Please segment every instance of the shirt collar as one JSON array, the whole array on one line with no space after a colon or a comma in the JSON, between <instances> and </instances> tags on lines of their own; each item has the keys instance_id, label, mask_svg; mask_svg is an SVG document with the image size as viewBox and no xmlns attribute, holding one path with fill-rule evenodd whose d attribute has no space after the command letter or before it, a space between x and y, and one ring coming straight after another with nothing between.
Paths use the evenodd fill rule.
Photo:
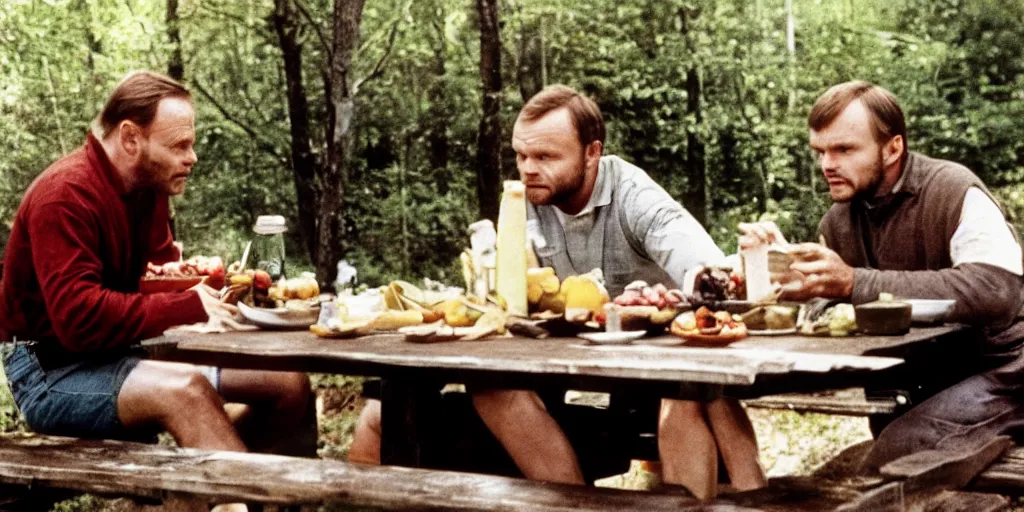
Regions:
<instances>
[{"instance_id":1,"label":"shirt collar","mask_svg":"<svg viewBox=\"0 0 1024 512\"><path fill-rule=\"evenodd\" d=\"M591 213L596 208L610 205L612 198L612 188L607 177L608 173L604 168L604 159L602 159L599 165L596 178L592 192L587 204L584 207L576 216L580 216Z\"/></svg>"},{"instance_id":2,"label":"shirt collar","mask_svg":"<svg viewBox=\"0 0 1024 512\"><path fill-rule=\"evenodd\" d=\"M922 185L920 173L915 172L916 162L917 158L915 154L908 152L902 164L901 173L899 178L889 193L872 201L864 200L863 203L866 208L870 210L889 203L896 197L904 195L916 195L920 190Z\"/></svg>"},{"instance_id":3,"label":"shirt collar","mask_svg":"<svg viewBox=\"0 0 1024 512\"><path fill-rule=\"evenodd\" d=\"M103 175L115 190L119 196L124 197L129 195L123 179L116 170L110 161L101 142L100 142L91 131L87 135L86 148L87 156L91 165L95 169L99 169Z\"/></svg>"}]
</instances>

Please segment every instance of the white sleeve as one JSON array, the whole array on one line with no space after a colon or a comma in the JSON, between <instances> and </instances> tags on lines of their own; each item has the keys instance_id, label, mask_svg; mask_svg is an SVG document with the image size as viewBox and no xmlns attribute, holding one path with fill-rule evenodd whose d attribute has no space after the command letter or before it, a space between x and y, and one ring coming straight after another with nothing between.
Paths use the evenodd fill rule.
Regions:
<instances>
[{"instance_id":1,"label":"white sleeve","mask_svg":"<svg viewBox=\"0 0 1024 512\"><path fill-rule=\"evenodd\" d=\"M983 263L1002 268L1016 275L1024 275L1024 263L1022 263L1022 249L1012 234L1002 213L992 199L977 187L970 187L964 198L959 226L950 240L950 256L954 267L966 263Z\"/></svg>"}]
</instances>

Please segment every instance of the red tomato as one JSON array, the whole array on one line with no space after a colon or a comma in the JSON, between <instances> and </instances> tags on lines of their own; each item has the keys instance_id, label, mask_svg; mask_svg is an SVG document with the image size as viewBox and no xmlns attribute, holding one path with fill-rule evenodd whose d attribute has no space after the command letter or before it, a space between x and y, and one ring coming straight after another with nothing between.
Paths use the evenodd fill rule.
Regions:
<instances>
[{"instance_id":1,"label":"red tomato","mask_svg":"<svg viewBox=\"0 0 1024 512\"><path fill-rule=\"evenodd\" d=\"M253 287L263 290L268 290L272 284L272 280L270 276L266 271L260 270L255 270L254 276Z\"/></svg>"}]
</instances>

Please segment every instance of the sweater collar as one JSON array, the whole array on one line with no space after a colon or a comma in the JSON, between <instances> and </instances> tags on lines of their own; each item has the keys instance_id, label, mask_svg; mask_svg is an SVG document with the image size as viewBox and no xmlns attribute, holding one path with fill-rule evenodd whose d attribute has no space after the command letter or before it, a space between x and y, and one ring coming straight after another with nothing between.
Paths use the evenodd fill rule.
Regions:
<instances>
[{"instance_id":1,"label":"sweater collar","mask_svg":"<svg viewBox=\"0 0 1024 512\"><path fill-rule=\"evenodd\" d=\"M93 168L99 169L104 177L121 197L125 197L129 195L123 179L116 170L110 161L101 142L90 131L87 135L86 150L89 161Z\"/></svg>"},{"instance_id":2,"label":"sweater collar","mask_svg":"<svg viewBox=\"0 0 1024 512\"><path fill-rule=\"evenodd\" d=\"M872 201L862 200L863 206L869 211L878 209L883 206L891 204L899 198L906 196L913 196L918 194L923 186L922 177L919 172L916 172L917 162L920 156L915 153L908 152L908 153L902 164L900 177L894 185L892 190L886 195Z\"/></svg>"}]
</instances>

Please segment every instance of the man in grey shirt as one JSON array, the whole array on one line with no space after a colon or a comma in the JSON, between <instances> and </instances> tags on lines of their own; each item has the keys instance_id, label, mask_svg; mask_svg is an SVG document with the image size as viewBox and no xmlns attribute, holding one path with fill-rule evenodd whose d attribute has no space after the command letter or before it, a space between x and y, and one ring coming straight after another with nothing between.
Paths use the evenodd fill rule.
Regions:
<instances>
[{"instance_id":1,"label":"man in grey shirt","mask_svg":"<svg viewBox=\"0 0 1024 512\"><path fill-rule=\"evenodd\" d=\"M618 295L629 282L640 279L676 288L689 268L722 260L724 255L696 220L640 169L614 156L602 156L605 131L601 114L595 102L567 87L555 85L545 89L533 97L521 111L514 128L512 146L516 152L518 170L527 190L531 235L540 264L553 267L561 279L601 267L610 293ZM747 416L736 399L716 398L706 401L662 399L658 431L658 445L666 483L683 485L699 498L712 498L717 492L717 460L720 452L735 489L747 490L765 486L765 478L757 457L756 438ZM583 476L570 442L533 391L488 390L475 392L472 399L480 416L528 479L583 484Z\"/></svg>"},{"instance_id":2,"label":"man in grey shirt","mask_svg":"<svg viewBox=\"0 0 1024 512\"><path fill-rule=\"evenodd\" d=\"M560 279L601 268L609 291L614 296L635 279L677 287L688 269L724 259L723 253L696 220L642 170L615 156L602 156L605 131L601 112L592 100L565 86L551 86L538 93L524 106L515 125L512 144L517 154L517 164L530 203L528 229L541 265L553 267ZM698 400L662 399L658 428L658 445L665 483L682 485L699 498L711 498L717 493L718 457L721 453L733 487L742 491L762 487L767 483L758 460L756 438L744 410L736 400L711 395ZM568 438L535 391L517 390L472 390L472 401L480 417L526 477L545 481L585 484L582 470ZM360 419L348 460L367 463L379 463L380 403L370 400Z\"/></svg>"}]
</instances>

